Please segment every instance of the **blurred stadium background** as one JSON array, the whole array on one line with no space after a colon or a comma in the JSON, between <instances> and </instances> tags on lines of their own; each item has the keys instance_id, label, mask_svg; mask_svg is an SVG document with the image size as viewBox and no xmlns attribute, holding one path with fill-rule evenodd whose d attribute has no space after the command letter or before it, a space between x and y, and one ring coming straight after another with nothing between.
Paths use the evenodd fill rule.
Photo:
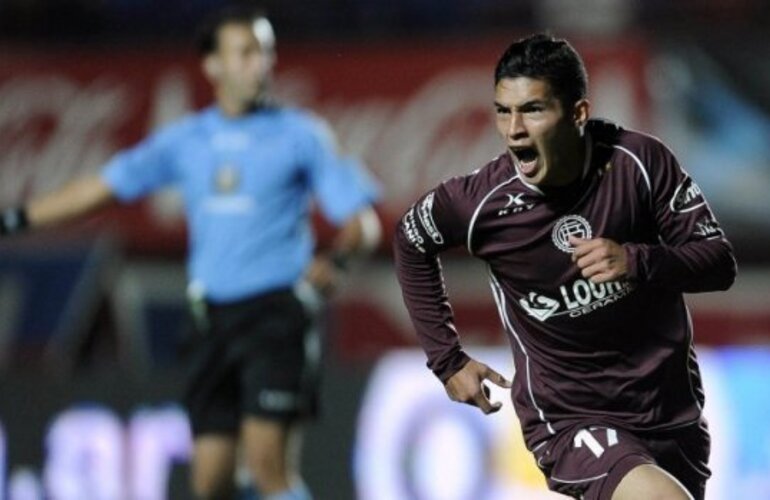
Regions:
<instances>
[{"instance_id":1,"label":"blurred stadium background","mask_svg":"<svg viewBox=\"0 0 770 500\"><path fill-rule=\"evenodd\" d=\"M264 1L278 35L279 63L275 87L281 99L314 109L333 123L343 147L363 156L386 189L380 208L389 239L396 218L411 199L443 178L475 168L500 150L491 119L492 67L511 39L546 28L573 41L589 66L594 113L663 137L698 181L736 248L741 274L730 293L689 296L708 392L707 412L714 432L713 479L708 499L770 499L770 125L770 5L764 0L591 0L577 3L569 0L314 0L310 2ZM72 498L149 500L187 497L185 478L190 442L185 415L173 404L179 387L187 328L184 310L184 229L178 196L169 191L137 205L110 210L76 225L0 242L0 499ZM6 207L99 167L116 149L132 144L152 129L208 102L208 89L199 72L190 36L199 18L224 2L205 0L0 0L0 207ZM303 470L320 499L414 499L551 498L523 446L510 405L502 414L484 419L471 410L447 402L415 346L391 267L388 243L370 263L355 270L330 308L324 417L308 429ZM478 265L458 254L445 258L449 287L464 340L500 370L511 371L494 307ZM319 221L322 244L329 230Z\"/></svg>"}]
</instances>

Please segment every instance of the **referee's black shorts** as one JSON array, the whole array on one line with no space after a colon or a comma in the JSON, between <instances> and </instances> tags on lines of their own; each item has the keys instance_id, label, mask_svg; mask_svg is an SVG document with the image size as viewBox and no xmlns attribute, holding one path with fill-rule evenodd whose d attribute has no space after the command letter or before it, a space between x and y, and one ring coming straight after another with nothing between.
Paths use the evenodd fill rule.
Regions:
<instances>
[{"instance_id":1,"label":"referee's black shorts","mask_svg":"<svg viewBox=\"0 0 770 500\"><path fill-rule=\"evenodd\" d=\"M286 422L315 415L317 411L320 347L317 329L311 314L297 297L292 289L271 292L225 305L207 304L207 327L198 340L192 352L183 402L189 414L194 435L211 433L222 434L237 434L242 417L249 415Z\"/></svg>"}]
</instances>

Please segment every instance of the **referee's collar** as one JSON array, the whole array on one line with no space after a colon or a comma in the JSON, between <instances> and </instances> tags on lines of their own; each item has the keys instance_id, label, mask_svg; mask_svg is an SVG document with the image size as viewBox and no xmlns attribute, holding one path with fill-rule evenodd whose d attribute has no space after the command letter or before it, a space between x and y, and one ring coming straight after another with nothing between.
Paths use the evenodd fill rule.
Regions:
<instances>
[{"instance_id":1,"label":"referee's collar","mask_svg":"<svg viewBox=\"0 0 770 500\"><path fill-rule=\"evenodd\" d=\"M276 99L268 97L255 102L250 106L241 114L234 116L226 114L218 103L214 103L211 107L213 111L219 118L227 120L237 120L247 118L263 112L269 112L277 110L281 107L279 103Z\"/></svg>"}]
</instances>

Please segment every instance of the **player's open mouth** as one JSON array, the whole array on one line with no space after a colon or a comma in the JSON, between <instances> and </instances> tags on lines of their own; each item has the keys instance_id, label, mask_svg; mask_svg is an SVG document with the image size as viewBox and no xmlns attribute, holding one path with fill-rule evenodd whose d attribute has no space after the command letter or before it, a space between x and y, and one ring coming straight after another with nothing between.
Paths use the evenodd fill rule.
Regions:
<instances>
[{"instance_id":1,"label":"player's open mouth","mask_svg":"<svg viewBox=\"0 0 770 500\"><path fill-rule=\"evenodd\" d=\"M520 148L511 148L512 152L518 161L519 165L519 169L521 173L527 176L530 176L534 174L537 168L537 162L539 155L537 150L533 147L522 147Z\"/></svg>"}]
</instances>

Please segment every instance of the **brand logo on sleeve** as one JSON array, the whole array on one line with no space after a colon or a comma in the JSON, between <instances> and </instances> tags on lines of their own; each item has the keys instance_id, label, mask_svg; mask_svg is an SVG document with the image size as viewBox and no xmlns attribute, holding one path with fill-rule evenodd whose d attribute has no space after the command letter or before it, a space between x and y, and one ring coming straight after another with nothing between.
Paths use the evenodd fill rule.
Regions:
<instances>
[{"instance_id":1,"label":"brand logo on sleeve","mask_svg":"<svg viewBox=\"0 0 770 500\"><path fill-rule=\"evenodd\" d=\"M443 244L444 240L443 236L438 230L435 224L432 213L435 192L430 192L419 205L418 210L418 217L422 225L430 238L437 244Z\"/></svg>"},{"instance_id":2,"label":"brand logo on sleeve","mask_svg":"<svg viewBox=\"0 0 770 500\"><path fill-rule=\"evenodd\" d=\"M700 188L691 177L687 177L676 189L671 199L670 206L671 211L677 213L684 213L692 211L706 204L704 197Z\"/></svg>"},{"instance_id":3,"label":"brand logo on sleeve","mask_svg":"<svg viewBox=\"0 0 770 500\"><path fill-rule=\"evenodd\" d=\"M426 252L424 246L425 241L416 226L415 209L413 206L404 216L402 220L402 225L404 233L407 239L419 252L424 253Z\"/></svg>"},{"instance_id":4,"label":"brand logo on sleeve","mask_svg":"<svg viewBox=\"0 0 770 500\"><path fill-rule=\"evenodd\" d=\"M721 236L723 233L718 223L714 218L710 217L706 217L696 223L696 229L694 232L695 235L701 236L705 238L711 238L717 236Z\"/></svg>"},{"instance_id":5,"label":"brand logo on sleeve","mask_svg":"<svg viewBox=\"0 0 770 500\"><path fill-rule=\"evenodd\" d=\"M568 215L557 220L552 231L552 238L553 242L558 249L567 253L571 253L575 250L568 239L572 236L583 239L590 239L592 236L592 230L590 225L586 219L578 215Z\"/></svg>"}]
</instances>

